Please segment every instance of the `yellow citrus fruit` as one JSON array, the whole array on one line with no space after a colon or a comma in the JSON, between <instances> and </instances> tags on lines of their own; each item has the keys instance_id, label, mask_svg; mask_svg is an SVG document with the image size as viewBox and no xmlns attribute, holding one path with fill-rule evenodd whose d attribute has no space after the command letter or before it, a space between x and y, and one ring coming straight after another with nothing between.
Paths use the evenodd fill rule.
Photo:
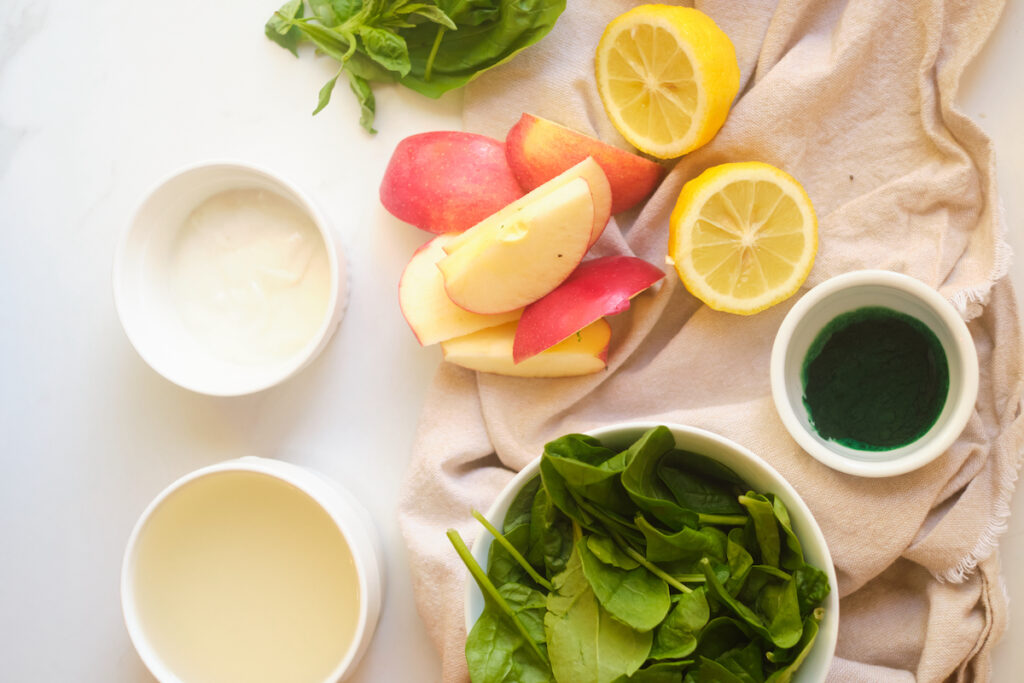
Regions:
<instances>
[{"instance_id":1,"label":"yellow citrus fruit","mask_svg":"<svg viewBox=\"0 0 1024 683\"><path fill-rule=\"evenodd\" d=\"M740 74L734 48L728 36L705 14L692 8L653 4L639 6L617 17L606 28L597 48L595 59L597 87L608 116L622 135L641 151L662 159L678 157L699 147L711 140L723 124L739 87Z\"/></svg>"},{"instance_id":2,"label":"yellow citrus fruit","mask_svg":"<svg viewBox=\"0 0 1024 683\"><path fill-rule=\"evenodd\" d=\"M797 181L778 168L762 162L726 163L710 168L684 185L670 218L668 255L688 290L714 309L739 314L756 313L784 300L797 291L811 270L817 249L817 219L808 195Z\"/></svg>"}]
</instances>

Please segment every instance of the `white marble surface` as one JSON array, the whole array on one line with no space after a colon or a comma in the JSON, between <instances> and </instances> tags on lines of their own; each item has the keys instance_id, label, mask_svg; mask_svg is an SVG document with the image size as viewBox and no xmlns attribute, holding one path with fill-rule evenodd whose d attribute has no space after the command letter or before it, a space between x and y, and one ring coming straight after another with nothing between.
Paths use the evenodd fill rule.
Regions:
<instances>
[{"instance_id":1,"label":"white marble surface","mask_svg":"<svg viewBox=\"0 0 1024 683\"><path fill-rule=\"evenodd\" d=\"M395 519L396 500L422 401L440 354L417 345L397 310L395 287L402 267L425 235L388 216L375 200L377 184L396 141L417 131L459 127L460 94L434 102L397 88L377 88L379 136L369 137L358 128L356 104L342 85L323 114L310 118L319 87L331 74L330 64L306 54L298 61L262 37L262 25L273 6L250 0L151 2L3 0L0 4L0 278L0 433L3 468L0 492L0 679L14 683L152 681L132 649L120 619L117 578L124 543L139 512L158 491L178 476L202 465L245 454L273 456L316 467L345 484L372 511L386 548L388 587L377 637L352 681L440 681L440 666L412 605L406 558ZM210 399L179 389L153 373L131 349L117 321L109 288L113 248L141 196L155 180L177 167L207 158L237 158L272 168L304 188L322 208L347 244L353 283L351 305L338 333L322 357L296 379L264 393L240 399ZM998 151L1007 219L1017 251L1023 253L1024 146L1018 116L1024 105L1019 69L1024 60L1024 5L1013 2L1002 25L970 74L963 98L965 108L992 134ZM1024 507L1019 496L1002 547L1009 591L1017 603L1024 594ZM996 681L1010 683L1024 670L1024 653L1012 645L1024 638L1024 618L1015 610L1008 637L996 652ZM1024 286L1024 267L1017 264L1012 276Z\"/></svg>"}]
</instances>

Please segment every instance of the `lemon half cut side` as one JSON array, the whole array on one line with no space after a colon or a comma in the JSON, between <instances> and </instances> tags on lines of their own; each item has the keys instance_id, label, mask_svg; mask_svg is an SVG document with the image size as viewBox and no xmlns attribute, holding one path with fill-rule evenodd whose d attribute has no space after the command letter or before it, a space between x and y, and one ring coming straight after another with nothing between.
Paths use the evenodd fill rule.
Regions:
<instances>
[{"instance_id":1,"label":"lemon half cut side","mask_svg":"<svg viewBox=\"0 0 1024 683\"><path fill-rule=\"evenodd\" d=\"M609 118L625 139L643 152L662 159L674 158L690 152L711 140L724 123L739 87L740 74L734 48L728 37L707 15L693 8L664 5L641 5L621 15L609 23L598 45L595 57L596 80L599 93Z\"/></svg>"},{"instance_id":2,"label":"lemon half cut side","mask_svg":"<svg viewBox=\"0 0 1024 683\"><path fill-rule=\"evenodd\" d=\"M813 265L818 243L817 220L810 198L798 182L782 170L762 162L726 163L710 168L684 185L670 218L668 255L681 279L690 292L716 310L740 314L754 314L784 300L796 292L806 279Z\"/></svg>"}]
</instances>

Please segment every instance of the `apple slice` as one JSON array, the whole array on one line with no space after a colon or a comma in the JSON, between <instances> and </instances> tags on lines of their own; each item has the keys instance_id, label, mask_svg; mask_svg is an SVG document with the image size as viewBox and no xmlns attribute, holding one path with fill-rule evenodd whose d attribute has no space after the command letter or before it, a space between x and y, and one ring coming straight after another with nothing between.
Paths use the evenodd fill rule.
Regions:
<instances>
[{"instance_id":1,"label":"apple slice","mask_svg":"<svg viewBox=\"0 0 1024 683\"><path fill-rule=\"evenodd\" d=\"M524 114L506 136L506 151L510 167L522 187L529 191L556 176L588 156L592 156L605 172L611 186L613 214L635 206L653 191L662 175L662 169L659 164L553 122L530 114Z\"/></svg>"},{"instance_id":2,"label":"apple slice","mask_svg":"<svg viewBox=\"0 0 1024 683\"><path fill-rule=\"evenodd\" d=\"M426 231L436 233L459 232L469 228L522 196L523 192L513 176L507 162L503 142L485 136L454 131L439 131L414 135L404 139L396 146L383 177L379 191L380 201L388 211L398 218Z\"/></svg>"},{"instance_id":3,"label":"apple slice","mask_svg":"<svg viewBox=\"0 0 1024 683\"><path fill-rule=\"evenodd\" d=\"M506 221L495 226L479 224L466 233L471 239L436 263L443 276L447 294L454 303L468 311L483 314L504 313L524 306L542 297L566 279L581 261L587 249L592 224L594 205L587 180L578 178L524 206Z\"/></svg>"},{"instance_id":4,"label":"apple slice","mask_svg":"<svg viewBox=\"0 0 1024 683\"><path fill-rule=\"evenodd\" d=\"M569 338L539 354L518 364L513 362L512 353L513 342L517 323L513 322L479 331L469 335L441 342L445 360L460 366L483 372L525 377L563 377L590 374L604 369L607 364L607 354L611 333L610 325L603 319L593 323Z\"/></svg>"},{"instance_id":5,"label":"apple slice","mask_svg":"<svg viewBox=\"0 0 1024 683\"><path fill-rule=\"evenodd\" d=\"M630 308L630 299L664 277L663 271L648 262L633 256L618 255L600 258L584 262L556 289L524 309L518 325L513 346L514 363L522 363L556 345L604 316L618 313Z\"/></svg>"},{"instance_id":6,"label":"apple slice","mask_svg":"<svg viewBox=\"0 0 1024 683\"><path fill-rule=\"evenodd\" d=\"M442 275L435 263L446 255L442 246L454 237L454 233L436 236L417 250L404 270L399 283L399 303L403 315L421 345L427 346L444 340L469 334L478 330L517 320L523 309L495 315L482 315L470 312L454 304L446 294Z\"/></svg>"},{"instance_id":7,"label":"apple slice","mask_svg":"<svg viewBox=\"0 0 1024 683\"><path fill-rule=\"evenodd\" d=\"M599 165L592 159L588 158L581 161L564 172L489 217L473 228L476 233L487 231L494 232L514 218L515 214L527 206L578 178L584 178L590 187L594 205L594 216L588 246L593 245L604 231L611 214L612 194L607 178ZM458 236L445 245L446 252L451 253L475 237L468 231ZM479 225L486 225L490 227L483 228Z\"/></svg>"}]
</instances>

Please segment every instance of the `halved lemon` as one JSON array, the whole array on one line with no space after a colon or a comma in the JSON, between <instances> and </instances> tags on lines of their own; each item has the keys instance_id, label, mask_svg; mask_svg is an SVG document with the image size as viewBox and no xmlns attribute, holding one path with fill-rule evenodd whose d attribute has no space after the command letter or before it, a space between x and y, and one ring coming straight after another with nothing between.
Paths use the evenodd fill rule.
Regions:
<instances>
[{"instance_id":1,"label":"halved lemon","mask_svg":"<svg viewBox=\"0 0 1024 683\"><path fill-rule=\"evenodd\" d=\"M709 142L723 125L739 86L740 73L733 45L726 34L708 16L693 8L664 5L641 5L617 17L606 28L597 48L595 59L597 87L608 116L624 138L643 152L662 159L678 157Z\"/></svg>"},{"instance_id":2,"label":"halved lemon","mask_svg":"<svg viewBox=\"0 0 1024 683\"><path fill-rule=\"evenodd\" d=\"M817 220L810 198L798 182L782 170L762 162L726 163L710 168L684 185L671 215L668 254L685 286L696 296L714 309L739 314L754 314L784 300L797 291L811 270L817 249Z\"/></svg>"}]
</instances>

